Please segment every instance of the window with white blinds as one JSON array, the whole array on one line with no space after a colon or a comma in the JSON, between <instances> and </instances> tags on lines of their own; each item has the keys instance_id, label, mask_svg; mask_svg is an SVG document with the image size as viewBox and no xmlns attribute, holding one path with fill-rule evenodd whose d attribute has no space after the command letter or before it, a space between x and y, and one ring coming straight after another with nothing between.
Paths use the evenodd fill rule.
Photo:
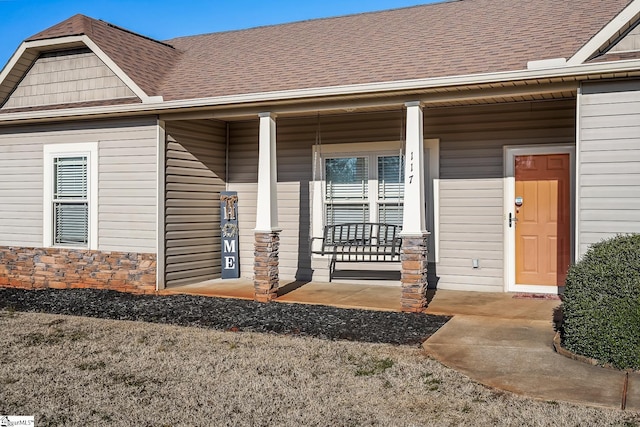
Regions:
<instances>
[{"instance_id":1,"label":"window with white blinds","mask_svg":"<svg viewBox=\"0 0 640 427\"><path fill-rule=\"evenodd\" d=\"M325 156L324 161L325 184L324 203L325 225L332 225L346 223L381 222L402 225L402 221L404 186L404 177L403 162L399 154L380 155L379 153L368 153L361 155L334 157Z\"/></svg>"},{"instance_id":2,"label":"window with white blinds","mask_svg":"<svg viewBox=\"0 0 640 427\"><path fill-rule=\"evenodd\" d=\"M88 240L88 156L74 156L72 157L54 157L53 162L53 217L53 245L74 245L87 246Z\"/></svg>"},{"instance_id":3,"label":"window with white blinds","mask_svg":"<svg viewBox=\"0 0 640 427\"><path fill-rule=\"evenodd\" d=\"M378 182L378 222L398 225L402 227L403 217L404 181L404 161L399 155L394 156L377 156L378 172L377 178Z\"/></svg>"},{"instance_id":4,"label":"window with white blinds","mask_svg":"<svg viewBox=\"0 0 640 427\"><path fill-rule=\"evenodd\" d=\"M98 201L97 197L98 189L97 175L98 169L98 144L94 142L86 143L48 144L43 145L44 165L44 187L43 242L44 246L77 247L93 249L98 249L97 244L98 226L97 222L98 212Z\"/></svg>"},{"instance_id":5,"label":"window with white blinds","mask_svg":"<svg viewBox=\"0 0 640 427\"><path fill-rule=\"evenodd\" d=\"M368 192L369 182L368 157L345 157L343 158L326 158L325 163L326 191L325 198L326 223L331 225L336 224L355 222L367 222L369 217L369 209Z\"/></svg>"}]
</instances>

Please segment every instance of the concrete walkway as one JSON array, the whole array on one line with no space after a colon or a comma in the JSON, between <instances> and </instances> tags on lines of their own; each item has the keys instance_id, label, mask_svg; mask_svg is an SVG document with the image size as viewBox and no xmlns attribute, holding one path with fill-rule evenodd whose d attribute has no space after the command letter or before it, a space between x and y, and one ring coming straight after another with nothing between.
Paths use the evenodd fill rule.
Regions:
<instances>
[{"instance_id":1,"label":"concrete walkway","mask_svg":"<svg viewBox=\"0 0 640 427\"><path fill-rule=\"evenodd\" d=\"M625 373L577 362L554 352L552 342L554 335L552 319L554 308L559 305L559 301L527 299L518 299L508 294L478 294L477 305L471 306L464 303L457 308L450 304L454 299L469 300L456 293L438 291L433 300L429 312L455 315L450 321L423 344L427 353L445 365L460 372L485 385L548 401L562 401L587 405L619 409L623 406L625 384L627 380L626 406L627 410L640 411L640 374L631 373L626 381Z\"/></svg>"},{"instance_id":2,"label":"concrete walkway","mask_svg":"<svg viewBox=\"0 0 640 427\"><path fill-rule=\"evenodd\" d=\"M560 304L558 300L522 298L506 293L482 293L439 290L431 294L427 313L454 316L449 322L423 344L427 353L447 366L465 374L478 382L489 386L548 401L561 401L619 409L622 405L626 379L624 373L581 363L555 353L552 346L554 331L552 322L554 311ZM400 311L400 286L354 285L334 283L282 283L277 302L329 305L344 308L395 311ZM249 299L253 299L253 285L251 280L239 279L224 281L216 280L164 290L162 294L186 294ZM630 374L627 382L626 409L640 412L640 374Z\"/></svg>"}]
</instances>

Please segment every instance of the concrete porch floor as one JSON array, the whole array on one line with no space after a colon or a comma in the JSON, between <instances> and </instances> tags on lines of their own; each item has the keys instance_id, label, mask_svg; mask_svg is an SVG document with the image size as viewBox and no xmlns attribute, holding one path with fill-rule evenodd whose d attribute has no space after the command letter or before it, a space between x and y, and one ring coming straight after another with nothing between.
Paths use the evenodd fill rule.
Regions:
<instances>
[{"instance_id":1,"label":"concrete porch floor","mask_svg":"<svg viewBox=\"0 0 640 427\"><path fill-rule=\"evenodd\" d=\"M400 311L400 286L364 285L317 282L292 282L281 282L276 302L324 305L333 306L341 308L358 308L371 310L394 311ZM254 299L254 288L253 281L249 279L232 279L224 280L218 279L194 284L175 287L159 291L160 295L181 294L198 295L225 298Z\"/></svg>"},{"instance_id":2,"label":"concrete porch floor","mask_svg":"<svg viewBox=\"0 0 640 427\"><path fill-rule=\"evenodd\" d=\"M428 292L430 303L425 313L447 315L468 315L498 317L506 319L551 320L554 308L560 304L558 300L543 300L527 298L516 298L514 294L504 293L488 293L461 291L437 290ZM281 282L276 302L326 305L335 307L387 311L400 311L401 287L395 286L315 282L294 282ZM160 295L183 294L228 298L253 299L253 282L249 279L236 279L222 280L218 279L194 284L175 287L159 291Z\"/></svg>"}]
</instances>

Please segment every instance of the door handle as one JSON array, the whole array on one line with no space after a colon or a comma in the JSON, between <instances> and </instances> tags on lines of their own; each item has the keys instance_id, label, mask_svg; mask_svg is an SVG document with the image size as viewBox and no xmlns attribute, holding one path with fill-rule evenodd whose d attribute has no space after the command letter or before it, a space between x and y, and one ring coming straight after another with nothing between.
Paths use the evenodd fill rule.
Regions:
<instances>
[{"instance_id":1,"label":"door handle","mask_svg":"<svg viewBox=\"0 0 640 427\"><path fill-rule=\"evenodd\" d=\"M510 228L513 227L518 220L518 218L510 212L509 215L509 226Z\"/></svg>"}]
</instances>

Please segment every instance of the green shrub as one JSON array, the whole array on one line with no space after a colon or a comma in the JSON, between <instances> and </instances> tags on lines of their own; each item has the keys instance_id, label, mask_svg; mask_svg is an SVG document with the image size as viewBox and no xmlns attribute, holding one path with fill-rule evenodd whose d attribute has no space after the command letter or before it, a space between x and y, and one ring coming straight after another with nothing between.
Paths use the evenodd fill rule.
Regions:
<instances>
[{"instance_id":1,"label":"green shrub","mask_svg":"<svg viewBox=\"0 0 640 427\"><path fill-rule=\"evenodd\" d=\"M570 268L567 278L562 307L564 319L562 330L562 338L563 346L574 353L597 359L621 369L640 369L640 235L635 234L615 237L595 244L591 247L580 262Z\"/></svg>"}]
</instances>

